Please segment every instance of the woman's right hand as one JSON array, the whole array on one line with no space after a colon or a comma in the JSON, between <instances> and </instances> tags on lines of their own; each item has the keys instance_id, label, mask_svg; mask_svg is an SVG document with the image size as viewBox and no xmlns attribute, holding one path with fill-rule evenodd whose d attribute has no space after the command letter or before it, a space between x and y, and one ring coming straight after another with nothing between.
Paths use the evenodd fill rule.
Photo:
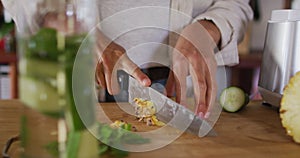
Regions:
<instances>
[{"instance_id":1,"label":"woman's right hand","mask_svg":"<svg viewBox=\"0 0 300 158\"><path fill-rule=\"evenodd\" d=\"M110 40L100 31L98 31L97 34L97 47L96 45L97 52L98 56L99 54L96 73L96 79L99 84L102 88L106 88L111 95L116 95L119 91L119 86L117 80L117 70L123 70L133 77L138 81L144 86L149 86L151 85L151 81L146 74L143 73L137 65L130 60L126 53L126 50L121 46L114 42Z\"/></svg>"}]
</instances>

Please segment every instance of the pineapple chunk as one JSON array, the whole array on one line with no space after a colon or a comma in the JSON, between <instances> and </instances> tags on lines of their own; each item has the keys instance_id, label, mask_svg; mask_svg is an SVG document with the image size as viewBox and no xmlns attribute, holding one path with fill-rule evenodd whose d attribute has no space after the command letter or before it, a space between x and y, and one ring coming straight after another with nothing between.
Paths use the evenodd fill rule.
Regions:
<instances>
[{"instance_id":1,"label":"pineapple chunk","mask_svg":"<svg viewBox=\"0 0 300 158\"><path fill-rule=\"evenodd\" d=\"M283 96L281 100L280 114L281 120L283 126L286 130L288 135L292 136L295 142L300 143L300 72L299 70L290 80L288 84L284 89Z\"/></svg>"},{"instance_id":2,"label":"pineapple chunk","mask_svg":"<svg viewBox=\"0 0 300 158\"><path fill-rule=\"evenodd\" d=\"M140 98L134 98L135 108L135 113L139 121L144 121L149 126L155 125L158 126L164 126L165 124L157 119L156 114L155 116L156 110L156 108L152 101L144 100Z\"/></svg>"}]
</instances>

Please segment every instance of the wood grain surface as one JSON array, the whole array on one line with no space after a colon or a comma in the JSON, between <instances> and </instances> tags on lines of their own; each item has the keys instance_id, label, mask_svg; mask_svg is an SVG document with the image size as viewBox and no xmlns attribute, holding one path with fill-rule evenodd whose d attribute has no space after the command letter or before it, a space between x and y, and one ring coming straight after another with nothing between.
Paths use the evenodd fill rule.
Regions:
<instances>
[{"instance_id":1,"label":"wood grain surface","mask_svg":"<svg viewBox=\"0 0 300 158\"><path fill-rule=\"evenodd\" d=\"M183 133L180 137L164 147L152 151L142 152L131 152L128 157L136 158L171 157L206 157L239 158L256 157L266 158L270 157L279 158L299 158L300 154L300 145L293 142L292 137L287 136L284 129L281 124L278 112L278 109L261 105L261 101L251 101L247 107L238 113L230 113L222 112L220 117L213 129L217 132L217 136L210 136L200 138L194 135L187 133ZM19 132L19 121L20 116L24 110L24 106L17 100L0 100L0 148L2 149L5 143L9 138L18 134ZM141 122L138 122L135 117L121 110L128 104L118 105L114 103L101 103L97 110L97 117L101 122L105 117L113 121L118 119L122 119L136 126L139 132L152 131L159 129L158 127L150 127ZM18 144L14 144L11 152L13 156L19 149ZM100 112L104 111L105 115Z\"/></svg>"}]
</instances>

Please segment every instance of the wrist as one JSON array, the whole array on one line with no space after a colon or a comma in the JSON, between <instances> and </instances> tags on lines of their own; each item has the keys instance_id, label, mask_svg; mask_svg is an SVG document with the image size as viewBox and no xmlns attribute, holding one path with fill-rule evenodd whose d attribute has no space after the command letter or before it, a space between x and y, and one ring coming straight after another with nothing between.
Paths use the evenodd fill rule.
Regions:
<instances>
[{"instance_id":1,"label":"wrist","mask_svg":"<svg viewBox=\"0 0 300 158\"><path fill-rule=\"evenodd\" d=\"M199 20L198 22L206 29L215 42L217 46L219 46L221 41L221 33L218 27L210 20Z\"/></svg>"}]
</instances>

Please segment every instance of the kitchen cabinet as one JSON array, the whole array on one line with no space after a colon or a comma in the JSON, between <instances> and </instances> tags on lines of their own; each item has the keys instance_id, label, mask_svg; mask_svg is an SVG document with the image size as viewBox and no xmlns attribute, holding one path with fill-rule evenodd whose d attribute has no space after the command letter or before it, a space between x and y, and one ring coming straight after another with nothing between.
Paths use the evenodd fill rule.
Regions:
<instances>
[{"instance_id":1,"label":"kitchen cabinet","mask_svg":"<svg viewBox=\"0 0 300 158\"><path fill-rule=\"evenodd\" d=\"M10 66L9 77L10 77L11 85L10 84L11 92L11 97L14 98L18 98L18 75L17 62L18 62L16 53L7 53L2 50L0 50L0 64L6 64Z\"/></svg>"},{"instance_id":2,"label":"kitchen cabinet","mask_svg":"<svg viewBox=\"0 0 300 158\"><path fill-rule=\"evenodd\" d=\"M284 8L286 9L290 9L292 4L292 0L285 0L284 3Z\"/></svg>"},{"instance_id":3,"label":"kitchen cabinet","mask_svg":"<svg viewBox=\"0 0 300 158\"><path fill-rule=\"evenodd\" d=\"M1 39L0 58L0 65L7 65L9 66L9 70L8 75L10 79L10 83L9 88L10 86L11 95L10 93L11 98L17 98L18 96L18 81L17 62L17 56L15 52L15 47L14 32L14 28L10 28L14 26L14 25L12 22L9 28L11 29L8 29L8 26L4 27L4 25L6 22L4 20L4 9L1 1L0 4L0 16L1 34Z\"/></svg>"}]
</instances>

